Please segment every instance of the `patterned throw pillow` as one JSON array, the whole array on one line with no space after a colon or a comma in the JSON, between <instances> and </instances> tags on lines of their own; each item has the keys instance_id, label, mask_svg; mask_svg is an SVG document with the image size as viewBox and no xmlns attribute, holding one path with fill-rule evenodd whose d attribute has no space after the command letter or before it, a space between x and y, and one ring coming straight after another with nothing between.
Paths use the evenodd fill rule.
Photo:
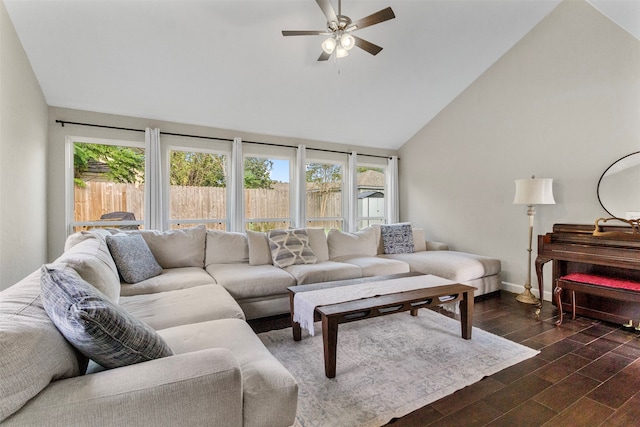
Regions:
<instances>
[{"instance_id":1,"label":"patterned throw pillow","mask_svg":"<svg viewBox=\"0 0 640 427\"><path fill-rule=\"evenodd\" d=\"M403 224L381 225L381 234L384 250L384 254L391 254L412 253L415 251L411 224L407 223L401 223Z\"/></svg>"},{"instance_id":2,"label":"patterned throw pillow","mask_svg":"<svg viewBox=\"0 0 640 427\"><path fill-rule=\"evenodd\" d=\"M269 245L274 265L281 268L296 264L313 264L317 262L317 259L309 245L309 237L305 229L292 229L290 230L272 230L268 232Z\"/></svg>"},{"instance_id":3,"label":"patterned throw pillow","mask_svg":"<svg viewBox=\"0 0 640 427\"><path fill-rule=\"evenodd\" d=\"M110 252L114 260L118 270L124 281L128 283L136 283L161 274L163 270L154 257L147 244L141 235L137 234L127 234L123 233L106 237L106 242Z\"/></svg>"},{"instance_id":4,"label":"patterned throw pillow","mask_svg":"<svg viewBox=\"0 0 640 427\"><path fill-rule=\"evenodd\" d=\"M43 306L56 327L73 346L86 356L106 368L114 368L151 360L172 355L172 351L163 339L149 326L128 314L125 310L109 301L107 297L85 281L71 268L62 263L55 265L44 265L41 270L41 283Z\"/></svg>"}]
</instances>

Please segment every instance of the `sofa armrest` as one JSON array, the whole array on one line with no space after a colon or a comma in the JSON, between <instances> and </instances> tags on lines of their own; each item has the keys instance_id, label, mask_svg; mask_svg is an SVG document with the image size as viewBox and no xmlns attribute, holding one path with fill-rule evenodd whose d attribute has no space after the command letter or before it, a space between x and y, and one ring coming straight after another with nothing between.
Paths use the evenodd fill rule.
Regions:
<instances>
[{"instance_id":1,"label":"sofa armrest","mask_svg":"<svg viewBox=\"0 0 640 427\"><path fill-rule=\"evenodd\" d=\"M449 246L447 244L440 242L430 241L426 241L426 249L427 251L434 250L449 250Z\"/></svg>"},{"instance_id":2,"label":"sofa armrest","mask_svg":"<svg viewBox=\"0 0 640 427\"><path fill-rule=\"evenodd\" d=\"M46 425L54 419L57 425L78 426L82 425L145 426L195 426L210 425L241 426L243 413L241 372L238 362L228 349L214 348L195 352L182 354L119 368L53 382L18 411L5 420L7 426L18 425Z\"/></svg>"}]
</instances>

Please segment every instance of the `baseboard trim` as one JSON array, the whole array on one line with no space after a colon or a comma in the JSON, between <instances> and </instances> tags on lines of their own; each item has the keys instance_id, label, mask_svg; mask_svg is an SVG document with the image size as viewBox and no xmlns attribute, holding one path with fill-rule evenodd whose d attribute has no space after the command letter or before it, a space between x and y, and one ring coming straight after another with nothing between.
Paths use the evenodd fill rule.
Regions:
<instances>
[{"instance_id":1,"label":"baseboard trim","mask_svg":"<svg viewBox=\"0 0 640 427\"><path fill-rule=\"evenodd\" d=\"M524 285L515 284L502 281L502 289L506 291L518 294L524 292ZM544 301L552 301L552 293L545 290L543 293L543 297ZM537 285L531 288L531 293L539 299L539 294L538 290Z\"/></svg>"}]
</instances>

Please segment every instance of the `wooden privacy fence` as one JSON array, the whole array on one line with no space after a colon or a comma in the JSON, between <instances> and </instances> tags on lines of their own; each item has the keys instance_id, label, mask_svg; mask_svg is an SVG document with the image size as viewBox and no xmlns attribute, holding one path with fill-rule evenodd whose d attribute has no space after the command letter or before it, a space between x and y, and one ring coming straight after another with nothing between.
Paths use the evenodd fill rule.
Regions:
<instances>
[{"instance_id":1,"label":"wooden privacy fence","mask_svg":"<svg viewBox=\"0 0 640 427\"><path fill-rule=\"evenodd\" d=\"M134 213L137 219L143 219L144 193L144 185L138 184L124 184L105 182L97 182L89 181L85 187L74 186L74 217L76 222L87 221L95 221L100 219L101 215L111 212L121 211Z\"/></svg>"},{"instance_id":2,"label":"wooden privacy fence","mask_svg":"<svg viewBox=\"0 0 640 427\"><path fill-rule=\"evenodd\" d=\"M74 196L75 210L75 221L79 222L100 220L101 215L111 212L121 211L134 213L137 220L144 219L144 184L126 184L90 181L85 188L75 186ZM226 218L226 188L215 187L170 186L170 219ZM273 189L245 189L245 218L288 218L290 201L289 184L276 184ZM340 217L342 199L340 191L320 191L309 184L307 196L307 218Z\"/></svg>"}]
</instances>

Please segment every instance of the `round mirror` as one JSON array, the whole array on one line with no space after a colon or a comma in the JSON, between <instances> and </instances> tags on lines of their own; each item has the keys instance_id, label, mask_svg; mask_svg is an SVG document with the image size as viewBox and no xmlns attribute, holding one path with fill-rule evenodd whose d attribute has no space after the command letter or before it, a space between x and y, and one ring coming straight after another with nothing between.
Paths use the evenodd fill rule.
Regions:
<instances>
[{"instance_id":1,"label":"round mirror","mask_svg":"<svg viewBox=\"0 0 640 427\"><path fill-rule=\"evenodd\" d=\"M597 193L599 201L603 208L613 217L625 219L636 219L640 218L640 151L625 156L616 161L606 169L600 178L597 189Z\"/></svg>"}]
</instances>

